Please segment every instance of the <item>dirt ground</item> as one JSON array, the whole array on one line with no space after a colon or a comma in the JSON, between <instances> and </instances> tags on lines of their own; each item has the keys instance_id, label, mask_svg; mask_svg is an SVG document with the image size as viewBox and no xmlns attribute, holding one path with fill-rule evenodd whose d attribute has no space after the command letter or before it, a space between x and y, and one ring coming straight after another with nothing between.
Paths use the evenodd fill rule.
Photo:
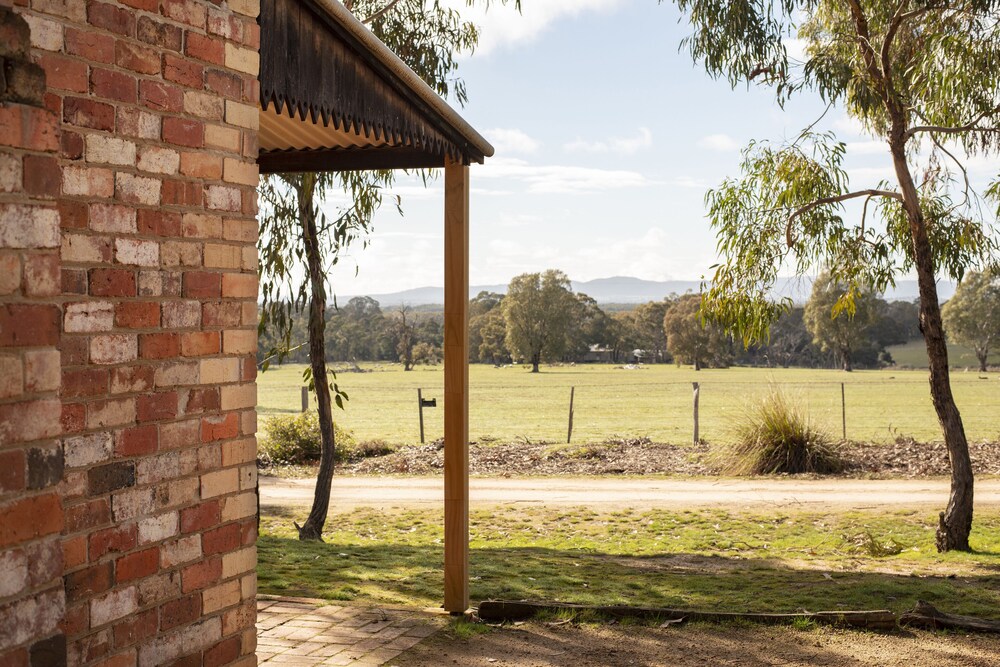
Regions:
<instances>
[{"instance_id":1,"label":"dirt ground","mask_svg":"<svg viewBox=\"0 0 1000 667\"><path fill-rule=\"evenodd\" d=\"M439 633L389 663L401 667L440 667L450 665L493 667L618 667L770 666L794 667L987 667L1000 666L1000 640L997 636L907 631L888 634L821 628L803 631L784 627L742 627L699 624L668 628L613 625L609 626L527 623L517 626L504 626L464 641L445 632Z\"/></svg>"}]
</instances>

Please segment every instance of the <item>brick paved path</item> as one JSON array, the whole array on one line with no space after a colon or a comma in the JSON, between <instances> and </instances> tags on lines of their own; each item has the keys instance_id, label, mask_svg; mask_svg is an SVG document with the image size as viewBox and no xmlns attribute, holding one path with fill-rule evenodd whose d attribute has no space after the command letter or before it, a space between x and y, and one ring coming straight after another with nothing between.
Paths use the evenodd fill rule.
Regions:
<instances>
[{"instance_id":1,"label":"brick paved path","mask_svg":"<svg viewBox=\"0 0 1000 667\"><path fill-rule=\"evenodd\" d=\"M257 656L261 667L293 666L298 667L355 666L374 667L388 664L399 655L442 627L443 620L417 610L386 609L324 605L320 602L295 598L260 598L257 604L258 612L257 631L258 637Z\"/></svg>"}]
</instances>

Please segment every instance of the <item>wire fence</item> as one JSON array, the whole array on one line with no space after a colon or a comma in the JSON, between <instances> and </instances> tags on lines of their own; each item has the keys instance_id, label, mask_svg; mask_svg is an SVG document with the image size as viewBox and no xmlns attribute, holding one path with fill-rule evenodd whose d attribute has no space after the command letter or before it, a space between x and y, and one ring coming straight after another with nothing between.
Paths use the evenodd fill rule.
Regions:
<instances>
[{"instance_id":1,"label":"wire fence","mask_svg":"<svg viewBox=\"0 0 1000 667\"><path fill-rule=\"evenodd\" d=\"M658 442L689 444L699 438L711 442L728 442L749 405L778 388L813 424L835 438L881 442L909 436L923 442L942 439L925 380L887 378L873 381L870 376L861 382L746 382L721 380L643 383L583 381L571 384L475 383L470 386L470 438L475 441L600 442L613 437L645 437ZM429 372L409 386L400 386L359 375L360 381L344 382L352 387L346 409L334 416L361 440L384 440L394 443L429 442L442 437L444 399L441 382ZM971 440L1000 440L1000 390L994 377L987 381L955 381L954 393ZM273 389L262 386L260 410L264 418L275 413L301 411L305 399L299 386Z\"/></svg>"}]
</instances>

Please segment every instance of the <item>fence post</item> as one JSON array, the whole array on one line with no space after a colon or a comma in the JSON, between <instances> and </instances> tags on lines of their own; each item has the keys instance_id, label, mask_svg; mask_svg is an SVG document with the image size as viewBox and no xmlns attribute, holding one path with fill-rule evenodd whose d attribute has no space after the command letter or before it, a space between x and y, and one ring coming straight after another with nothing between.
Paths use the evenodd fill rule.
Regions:
<instances>
[{"instance_id":1,"label":"fence post","mask_svg":"<svg viewBox=\"0 0 1000 667\"><path fill-rule=\"evenodd\" d=\"M421 444L425 443L423 408L422 389L418 387L418 405L419 417L420 439Z\"/></svg>"},{"instance_id":2,"label":"fence post","mask_svg":"<svg viewBox=\"0 0 1000 667\"><path fill-rule=\"evenodd\" d=\"M573 427L574 407L574 403L575 387L571 387L571 393L569 406L568 429L567 440L567 444L570 444L572 435Z\"/></svg>"},{"instance_id":3,"label":"fence post","mask_svg":"<svg viewBox=\"0 0 1000 667\"><path fill-rule=\"evenodd\" d=\"M696 446L700 440L699 433L699 410L700 384L697 382L693 382L693 432L693 441Z\"/></svg>"},{"instance_id":4,"label":"fence post","mask_svg":"<svg viewBox=\"0 0 1000 667\"><path fill-rule=\"evenodd\" d=\"M301 407L303 413L308 411L309 407L309 390L307 386L303 386L301 389Z\"/></svg>"},{"instance_id":5,"label":"fence post","mask_svg":"<svg viewBox=\"0 0 1000 667\"><path fill-rule=\"evenodd\" d=\"M842 381L841 386L842 412L842 438L845 442L847 440L846 435L846 410L845 389L845 385Z\"/></svg>"}]
</instances>

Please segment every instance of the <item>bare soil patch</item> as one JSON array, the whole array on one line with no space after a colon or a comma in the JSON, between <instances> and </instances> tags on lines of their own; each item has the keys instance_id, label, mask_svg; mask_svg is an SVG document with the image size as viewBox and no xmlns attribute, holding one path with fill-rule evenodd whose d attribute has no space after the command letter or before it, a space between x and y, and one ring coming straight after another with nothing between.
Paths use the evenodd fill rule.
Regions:
<instances>
[{"instance_id":1,"label":"bare soil patch","mask_svg":"<svg viewBox=\"0 0 1000 667\"><path fill-rule=\"evenodd\" d=\"M803 631L785 627L751 627L705 624L666 628L631 625L557 625L535 622L499 628L463 641L445 632L437 634L392 661L392 665L416 667L454 665L493 667L581 667L585 666L688 667L710 665L733 666L911 667L918 664L939 667L991 667L1000 665L1000 639L994 636L907 631L885 634L822 628Z\"/></svg>"},{"instance_id":2,"label":"bare soil patch","mask_svg":"<svg viewBox=\"0 0 1000 667\"><path fill-rule=\"evenodd\" d=\"M494 477L535 475L539 476L640 475L668 474L705 476L718 473L711 459L709 445L683 446L652 442L647 439L619 438L596 444L574 445L555 445L543 442L473 443L470 449L470 471L472 475ZM878 444L849 442L842 445L842 452L847 462L846 470L840 476L858 478L913 478L950 475L947 451L944 443L919 443L909 439L900 439L892 443ZM348 464L341 469L344 473L358 475L396 474L431 475L443 469L443 441L426 445L407 446L389 454L367 458ZM974 470L979 475L1000 475L1000 442L977 442L970 444Z\"/></svg>"}]
</instances>

